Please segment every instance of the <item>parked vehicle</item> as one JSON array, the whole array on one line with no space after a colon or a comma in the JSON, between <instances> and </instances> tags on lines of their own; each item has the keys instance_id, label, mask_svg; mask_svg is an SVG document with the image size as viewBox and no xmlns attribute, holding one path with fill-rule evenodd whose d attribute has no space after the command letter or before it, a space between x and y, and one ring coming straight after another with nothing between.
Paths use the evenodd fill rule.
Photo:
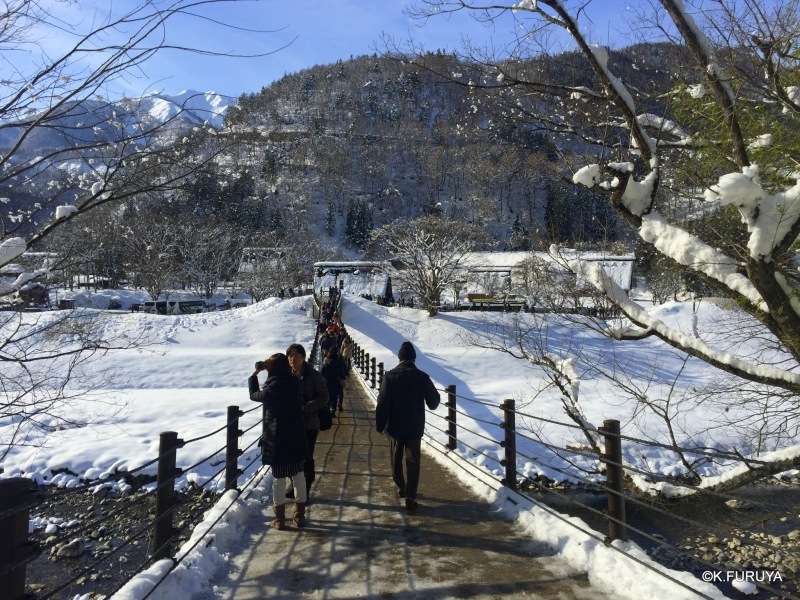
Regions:
<instances>
[{"instance_id":1,"label":"parked vehicle","mask_svg":"<svg viewBox=\"0 0 800 600\"><path fill-rule=\"evenodd\" d=\"M167 301L145 301L142 305L142 311L146 313L159 314L167 314Z\"/></svg>"},{"instance_id":2,"label":"parked vehicle","mask_svg":"<svg viewBox=\"0 0 800 600\"><path fill-rule=\"evenodd\" d=\"M167 301L167 314L192 314L204 312L206 308L205 302L201 300L182 300L178 301Z\"/></svg>"},{"instance_id":3,"label":"parked vehicle","mask_svg":"<svg viewBox=\"0 0 800 600\"><path fill-rule=\"evenodd\" d=\"M164 300L162 301L147 301L142 304L142 311L146 313L159 314L191 314L204 312L207 306L203 300Z\"/></svg>"}]
</instances>

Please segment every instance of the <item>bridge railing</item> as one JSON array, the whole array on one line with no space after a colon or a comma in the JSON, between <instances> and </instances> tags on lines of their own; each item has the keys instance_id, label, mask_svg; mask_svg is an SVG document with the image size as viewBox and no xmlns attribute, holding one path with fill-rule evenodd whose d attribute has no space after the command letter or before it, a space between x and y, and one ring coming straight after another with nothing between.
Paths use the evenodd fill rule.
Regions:
<instances>
[{"instance_id":1,"label":"bridge railing","mask_svg":"<svg viewBox=\"0 0 800 600\"><path fill-rule=\"evenodd\" d=\"M646 508L691 526L697 531L709 530L707 524L661 509L650 499L643 499L625 490L625 477L640 476L656 482L660 481L688 489L693 493L712 495L724 500L739 500L733 495L700 488L676 478L662 477L635 467L623 460L623 442L656 446L673 452L700 453L710 458L730 461L736 457L732 453L701 449L688 449L623 435L619 420L605 420L602 425L590 429L604 440L604 446L599 453L583 448L563 448L533 436L530 430L519 426L518 419L585 431L587 426L556 421L518 410L513 399L498 401L471 398L457 394L456 384L444 388L446 412L444 416L430 410L425 428L439 433L443 443L426 431L426 436L431 442L430 447L443 453L460 455L464 461L467 453L487 459L484 464L495 461L497 453L493 456L461 439L461 433L490 442L502 450L499 462L503 473L502 477L495 477L487 470L487 476L512 493L519 494L538 504L549 513L574 528L575 523L538 502L526 493L525 489L557 494L566 505L574 505L608 521L608 535L600 539L604 544L703 598L708 598L685 583L642 561L612 541L627 541L629 529L645 540L694 562L703 563L697 556L688 556L686 550L668 542L662 536L631 526L626 519L626 503ZM603 511L579 501L556 489L552 482L520 477L517 469L518 459L523 459L550 471L563 475L565 480L574 480L606 493L608 507ZM584 459L600 461L605 478L590 478L546 462L518 449L518 440L523 440L576 460ZM373 376L376 358L356 343L354 349L354 367L368 392L376 399L383 376L383 363L378 364L377 375ZM480 405L503 417L499 422L481 418L462 410L461 402ZM746 569L743 565L719 564L706 561L704 567L721 572L737 572L744 578ZM769 552L787 552L786 548L763 540L747 538L746 542L759 546ZM786 590L779 590L768 584L769 579L753 582L761 589L786 598ZM493 428L503 435L500 440L487 435ZM468 427L465 423L485 425L484 432ZM750 465L770 463L753 459L744 460ZM592 530L581 530L591 537L597 537ZM745 537L738 534L738 541L744 543Z\"/></svg>"},{"instance_id":2,"label":"bridge railing","mask_svg":"<svg viewBox=\"0 0 800 600\"><path fill-rule=\"evenodd\" d=\"M119 476L127 480L144 474L147 467L156 466L156 486L133 500L120 510L112 511L99 518L85 522L77 528L66 528L63 534L49 539L42 547L29 540L29 512L44 500L43 489L28 478L0 479L0 557L0 600L22 600L28 597L25 593L27 564L34 560L44 551L59 548L82 533L96 530L106 522L155 498L154 517L129 534L123 542L90 564L71 573L67 579L57 582L37 595L37 600L46 600L55 596L108 561L115 560L122 549L149 537L147 559L133 571L132 575L159 560L172 557L179 532L174 526L173 520L178 504L175 486L179 476L195 471L202 465L212 463L217 457L224 456L221 468L207 478L205 482L191 490L191 495L202 494L211 483L224 481L224 490L238 490L239 479L261 456L260 448L252 452L246 465L240 469L239 460L244 453L256 447L260 438L254 434L251 442L242 449L239 444L240 438L262 424L260 419L244 430L240 430L240 417L262 408L258 405L243 412L238 406L228 406L226 423L214 431L188 440L179 439L178 432L161 432L158 456L133 470L117 472ZM193 443L209 438L225 431L225 445L204 458L189 466L178 467L180 450ZM68 488L61 488L50 495L50 499L69 494L84 493L99 484L94 483ZM174 561L170 573L181 561Z\"/></svg>"}]
</instances>

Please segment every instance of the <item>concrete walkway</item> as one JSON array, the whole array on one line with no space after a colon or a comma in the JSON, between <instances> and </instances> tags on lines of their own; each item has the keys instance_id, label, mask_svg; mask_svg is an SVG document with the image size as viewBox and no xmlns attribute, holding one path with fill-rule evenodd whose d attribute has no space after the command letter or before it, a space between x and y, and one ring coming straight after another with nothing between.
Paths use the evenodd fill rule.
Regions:
<instances>
[{"instance_id":1,"label":"concrete walkway","mask_svg":"<svg viewBox=\"0 0 800 600\"><path fill-rule=\"evenodd\" d=\"M492 598L593 599L604 597L590 587L585 574L574 571L546 547L519 534L515 527L424 453L418 501L421 505L411 514L396 496L388 467L388 439L375 431L372 402L356 377L351 374L345 393L345 411L336 418L332 430L321 432L316 450L318 475L312 489L307 526L299 530L292 525L283 531L270 530L271 506L246 526L252 537L246 551L233 559L234 571L214 588L214 597L227 599L364 598ZM287 507L287 517L294 511L291 502Z\"/></svg>"}]
</instances>

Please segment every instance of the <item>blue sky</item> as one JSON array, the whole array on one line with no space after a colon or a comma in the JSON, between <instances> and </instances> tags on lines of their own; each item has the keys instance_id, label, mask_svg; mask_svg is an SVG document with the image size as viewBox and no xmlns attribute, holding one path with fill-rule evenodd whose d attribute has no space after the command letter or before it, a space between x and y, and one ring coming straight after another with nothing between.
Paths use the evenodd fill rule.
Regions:
<instances>
[{"instance_id":1,"label":"blue sky","mask_svg":"<svg viewBox=\"0 0 800 600\"><path fill-rule=\"evenodd\" d=\"M430 19L424 26L403 14L408 0L307 0L301 3L284 0L262 0L221 5L219 11L204 11L226 22L273 33L260 33L225 29L197 20L185 20L169 32L183 43L201 44L219 50L246 53L260 53L275 50L274 54L260 58L240 59L188 55L184 53L168 52L156 56L146 67L147 80L135 81L130 92L139 92L143 84L150 82L146 91L158 90L172 95L183 90L212 91L236 96L243 92L255 92L286 74L319 64L326 64L382 50L381 34L386 34L403 41L410 36L430 50L460 48L465 35L477 43L509 41L510 20L491 28L477 22L466 13ZM619 36L617 29L624 24L609 26L609 18L619 19L629 3L625 0L594 0L595 28L602 43L614 42Z\"/></svg>"},{"instance_id":2,"label":"blue sky","mask_svg":"<svg viewBox=\"0 0 800 600\"><path fill-rule=\"evenodd\" d=\"M183 17L170 21L167 30L167 42L179 45L240 54L274 53L260 58L225 58L174 51L162 51L149 60L141 70L128 75L119 94L139 96L156 91L175 95L184 90L211 91L236 96L244 92L256 92L282 76L319 64L326 64L385 49L380 37L385 34L399 40L413 39L429 50L461 48L465 35L478 45L489 43L501 46L511 40L512 21L508 18L492 27L477 22L466 12L431 19L423 26L402 13L410 0L239 0L203 5L198 10L200 17ZM624 13L632 14L629 4L637 4L632 0L593 0L588 9L594 20L590 41L618 45L621 30L626 28ZM68 11L65 22L87 24L94 15L90 6L97 6L100 10L124 10L140 4L142 0L117 0L110 5L104 0L81 0L79 5L59 5L59 10ZM42 47L54 53L67 46L71 39L67 28L42 40ZM212 23L211 19L235 25L241 29L226 28Z\"/></svg>"}]
</instances>

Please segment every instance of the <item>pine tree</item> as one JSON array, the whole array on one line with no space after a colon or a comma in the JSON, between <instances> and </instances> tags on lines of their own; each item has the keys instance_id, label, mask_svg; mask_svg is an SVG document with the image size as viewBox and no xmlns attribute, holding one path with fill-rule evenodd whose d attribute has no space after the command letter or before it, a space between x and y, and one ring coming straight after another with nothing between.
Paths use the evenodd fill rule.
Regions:
<instances>
[{"instance_id":1,"label":"pine tree","mask_svg":"<svg viewBox=\"0 0 800 600\"><path fill-rule=\"evenodd\" d=\"M510 235L506 242L507 249L511 251L525 251L530 250L530 243L528 229L522 222L520 213L518 213L513 223Z\"/></svg>"},{"instance_id":2,"label":"pine tree","mask_svg":"<svg viewBox=\"0 0 800 600\"><path fill-rule=\"evenodd\" d=\"M331 237L335 236L336 230L336 222L335 207L333 201L329 200L327 208L325 226L327 234Z\"/></svg>"},{"instance_id":3,"label":"pine tree","mask_svg":"<svg viewBox=\"0 0 800 600\"><path fill-rule=\"evenodd\" d=\"M355 238L356 218L357 218L355 201L350 201L348 205L345 228L345 239L350 243L355 245L354 236Z\"/></svg>"}]
</instances>

